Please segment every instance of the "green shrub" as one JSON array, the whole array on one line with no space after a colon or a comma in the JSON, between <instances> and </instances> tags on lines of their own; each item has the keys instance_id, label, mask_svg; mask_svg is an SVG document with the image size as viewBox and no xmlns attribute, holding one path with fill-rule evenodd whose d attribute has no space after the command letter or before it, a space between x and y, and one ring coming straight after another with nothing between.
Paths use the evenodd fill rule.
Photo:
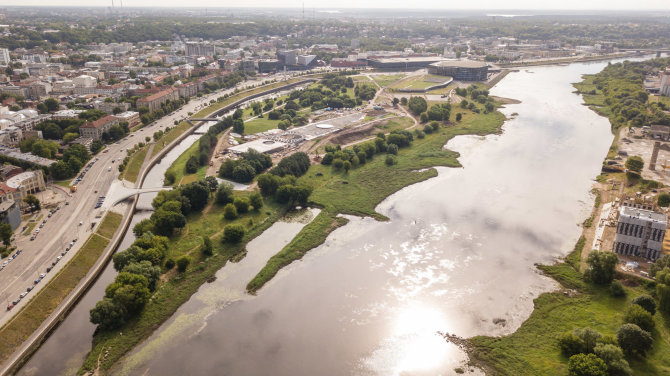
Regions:
<instances>
[{"instance_id":1,"label":"green shrub","mask_svg":"<svg viewBox=\"0 0 670 376\"><path fill-rule=\"evenodd\" d=\"M239 224L231 224L224 227L224 234L223 238L224 242L233 243L237 243L241 241L245 234L245 230L243 226Z\"/></svg>"},{"instance_id":2,"label":"green shrub","mask_svg":"<svg viewBox=\"0 0 670 376\"><path fill-rule=\"evenodd\" d=\"M190 258L189 258L186 256L181 256L177 261L177 268L180 273L181 273L185 272L187 268L190 263Z\"/></svg>"},{"instance_id":3,"label":"green shrub","mask_svg":"<svg viewBox=\"0 0 670 376\"><path fill-rule=\"evenodd\" d=\"M238 214L236 207L234 204L228 203L224 208L224 218L228 220L232 220L236 218L237 218Z\"/></svg>"}]
</instances>

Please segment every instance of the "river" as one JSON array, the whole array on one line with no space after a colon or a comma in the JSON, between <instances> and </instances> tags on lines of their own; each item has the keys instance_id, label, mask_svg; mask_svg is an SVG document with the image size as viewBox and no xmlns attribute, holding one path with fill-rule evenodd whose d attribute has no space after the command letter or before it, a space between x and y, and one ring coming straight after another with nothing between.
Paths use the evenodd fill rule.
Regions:
<instances>
[{"instance_id":1,"label":"river","mask_svg":"<svg viewBox=\"0 0 670 376\"><path fill-rule=\"evenodd\" d=\"M281 271L257 296L223 308L215 306L198 317L198 331L171 319L116 367L113 373L153 375L313 375L424 375L451 374L466 362L466 355L436 334L440 331L468 337L480 334L501 335L514 332L532 311L534 298L557 285L537 272L534 263L547 263L571 250L579 234L581 223L594 203L589 190L612 141L609 122L584 106L570 83L580 81L581 74L599 72L606 63L528 68L509 75L492 90L493 95L521 100L520 104L509 105L502 110L508 117L503 134L485 137L459 136L447 145L461 153L462 169L439 168L439 177L408 187L387 198L377 209L392 220L385 222L356 218L330 235L325 244L309 252L304 259ZM202 299L197 294L175 314L175 318L193 311Z\"/></svg>"},{"instance_id":2,"label":"river","mask_svg":"<svg viewBox=\"0 0 670 376\"><path fill-rule=\"evenodd\" d=\"M533 67L510 74L490 91L494 95L521 100L520 104L508 105L502 110L509 118L501 135L483 137L461 136L449 142L448 147L461 153L462 169L439 168L437 177L403 189L382 202L377 210L392 219L386 223L353 216L349 224L333 232L324 243L281 272L255 296L232 301L226 289L202 288L171 318L115 368L114 373L160 375L303 375L308 374L331 375L425 375L450 374L467 360L464 353L438 336L438 330L466 337L480 334L501 335L513 332L531 314L533 298L557 285L537 272L534 263L548 263L570 251L580 232L579 226L594 203L588 192L612 140L608 121L586 108L570 83L579 81L582 74L599 72L607 63L599 62L565 66ZM21 371L29 375L48 369L49 374L63 373L68 367L78 368L89 345L93 327L88 321L88 309L103 295L105 284L98 283ZM77 333L70 339L69 330Z\"/></svg>"}]
</instances>

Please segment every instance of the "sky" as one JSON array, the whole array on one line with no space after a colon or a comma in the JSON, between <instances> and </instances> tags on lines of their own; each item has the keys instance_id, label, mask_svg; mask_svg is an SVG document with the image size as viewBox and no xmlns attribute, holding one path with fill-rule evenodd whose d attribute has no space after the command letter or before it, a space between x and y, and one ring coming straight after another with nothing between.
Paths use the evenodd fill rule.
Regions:
<instances>
[{"instance_id":1,"label":"sky","mask_svg":"<svg viewBox=\"0 0 670 376\"><path fill-rule=\"evenodd\" d=\"M504 9L573 10L663 10L670 11L670 0L523 0L415 0L411 1L403 0L308 0L303 3L307 9L316 8L320 9L341 8L396 8L451 9L500 10ZM247 0L241 1L219 0L115 0L116 5L122 1L124 6L161 7L220 7L224 8L247 7L281 7L298 8L302 7L303 1L299 0ZM15 5L28 6L37 5L60 6L111 6L111 0L0 0L0 4L8 6Z\"/></svg>"}]
</instances>

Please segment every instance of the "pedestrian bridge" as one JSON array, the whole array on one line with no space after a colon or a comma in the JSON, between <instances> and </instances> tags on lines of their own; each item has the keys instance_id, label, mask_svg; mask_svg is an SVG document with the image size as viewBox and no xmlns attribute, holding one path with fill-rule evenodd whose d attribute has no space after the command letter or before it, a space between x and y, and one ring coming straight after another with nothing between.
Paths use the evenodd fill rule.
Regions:
<instances>
[{"instance_id":1,"label":"pedestrian bridge","mask_svg":"<svg viewBox=\"0 0 670 376\"><path fill-rule=\"evenodd\" d=\"M166 187L144 188L128 188L124 186L117 186L109 195L113 197L108 197L107 202L111 203L111 207L115 206L120 203L130 198L138 195L144 193L158 192L164 190L170 190L173 188L168 186Z\"/></svg>"}]
</instances>

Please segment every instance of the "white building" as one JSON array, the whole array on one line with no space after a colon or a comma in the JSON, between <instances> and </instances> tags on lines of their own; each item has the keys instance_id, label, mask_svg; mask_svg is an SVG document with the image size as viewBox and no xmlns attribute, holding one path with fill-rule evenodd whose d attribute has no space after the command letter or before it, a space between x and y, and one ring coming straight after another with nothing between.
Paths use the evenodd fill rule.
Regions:
<instances>
[{"instance_id":1,"label":"white building","mask_svg":"<svg viewBox=\"0 0 670 376\"><path fill-rule=\"evenodd\" d=\"M666 96L670 96L670 66L669 68L665 68L667 69L661 73L661 78L660 91L659 89L660 94Z\"/></svg>"},{"instance_id":2,"label":"white building","mask_svg":"<svg viewBox=\"0 0 670 376\"><path fill-rule=\"evenodd\" d=\"M0 65L8 65L10 61L10 59L9 50L6 48L0 48Z\"/></svg>"},{"instance_id":3,"label":"white building","mask_svg":"<svg viewBox=\"0 0 670 376\"><path fill-rule=\"evenodd\" d=\"M72 81L74 83L75 87L95 87L97 84L97 79L91 76L87 75L80 75L80 76L73 78Z\"/></svg>"},{"instance_id":4,"label":"white building","mask_svg":"<svg viewBox=\"0 0 670 376\"><path fill-rule=\"evenodd\" d=\"M667 225L667 218L665 214L635 207L622 205L619 210L619 215L613 249L617 253L621 255L631 255L643 257L650 260L656 260L661 254L663 241Z\"/></svg>"},{"instance_id":5,"label":"white building","mask_svg":"<svg viewBox=\"0 0 670 376\"><path fill-rule=\"evenodd\" d=\"M32 171L27 171L16 175L8 179L6 183L8 187L16 190L14 197L15 200L20 201L29 194L33 194L42 191L46 189L44 178L41 170L36 170Z\"/></svg>"}]
</instances>

